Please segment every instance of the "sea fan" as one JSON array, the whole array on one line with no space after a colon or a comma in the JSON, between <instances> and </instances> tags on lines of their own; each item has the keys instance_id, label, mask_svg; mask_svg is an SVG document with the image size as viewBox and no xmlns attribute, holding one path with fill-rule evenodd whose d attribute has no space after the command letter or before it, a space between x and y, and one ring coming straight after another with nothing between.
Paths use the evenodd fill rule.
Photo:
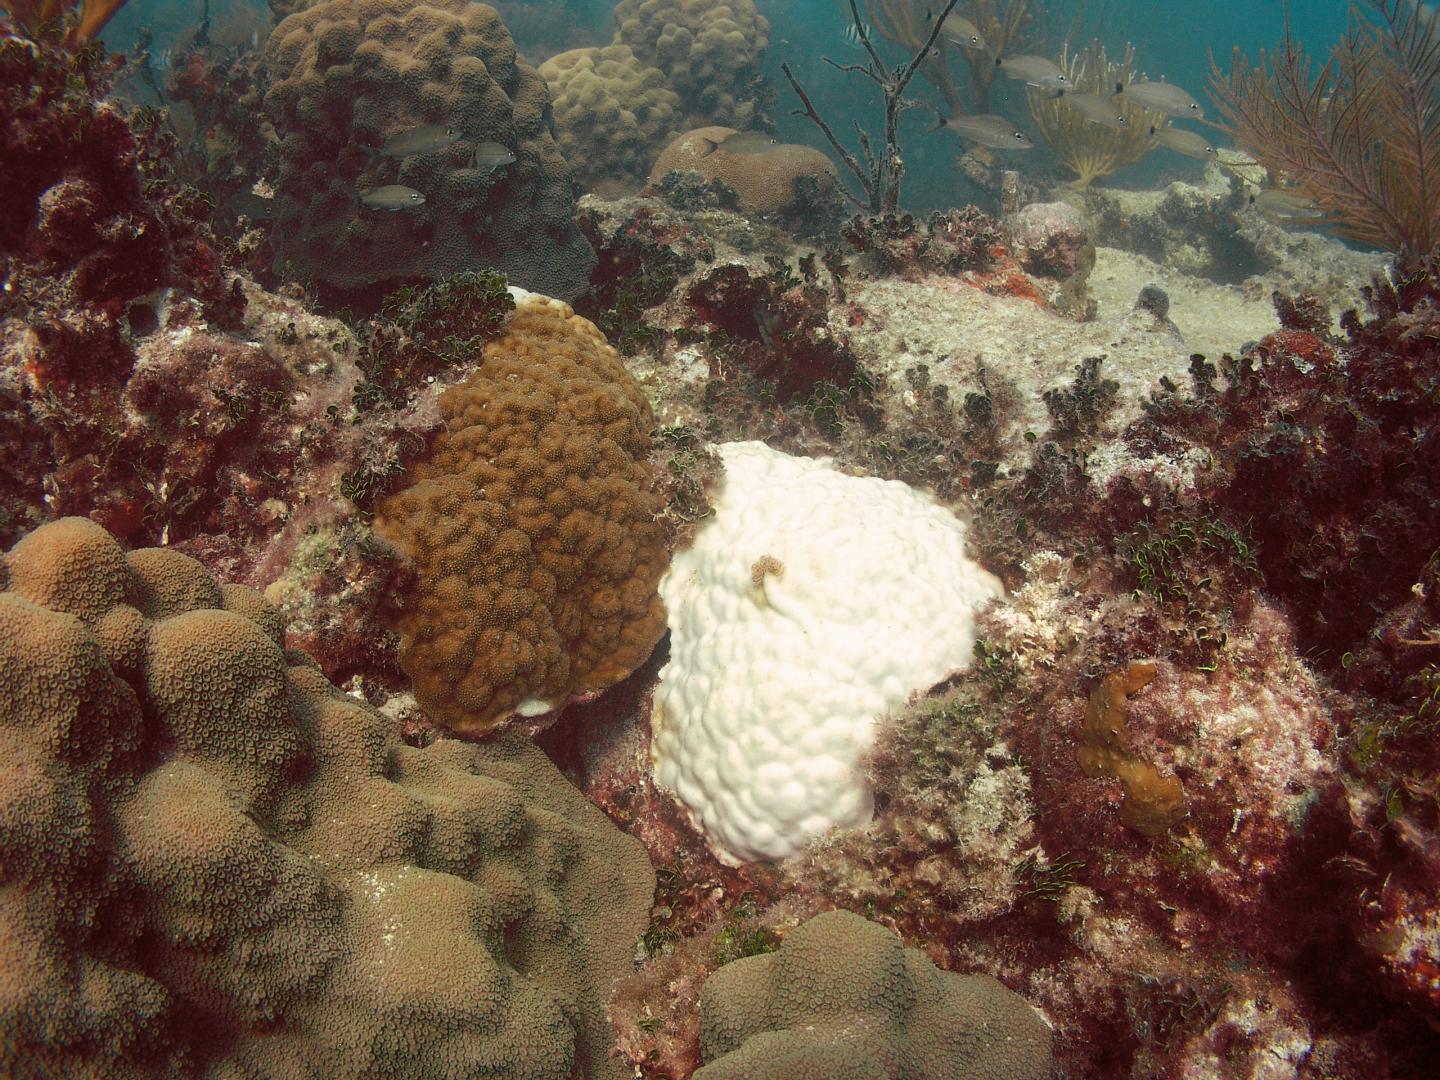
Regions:
<instances>
[{"instance_id":1,"label":"sea fan","mask_svg":"<svg viewBox=\"0 0 1440 1080\"><path fill-rule=\"evenodd\" d=\"M1287 30L1284 46L1253 64L1237 52L1228 78L1212 62L1211 87L1232 138L1277 177L1297 189L1334 216L1336 228L1352 239L1397 253L1400 263L1412 264L1440 241L1440 21L1413 0L1364 0L1369 15L1353 3L1349 30L1320 69Z\"/></svg>"}]
</instances>

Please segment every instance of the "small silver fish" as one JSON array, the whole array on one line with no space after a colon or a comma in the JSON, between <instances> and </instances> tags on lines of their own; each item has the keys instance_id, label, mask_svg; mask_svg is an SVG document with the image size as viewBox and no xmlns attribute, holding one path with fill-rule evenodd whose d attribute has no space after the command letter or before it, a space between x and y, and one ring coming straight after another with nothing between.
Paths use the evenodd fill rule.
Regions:
<instances>
[{"instance_id":1,"label":"small silver fish","mask_svg":"<svg viewBox=\"0 0 1440 1080\"><path fill-rule=\"evenodd\" d=\"M1162 128L1152 126L1149 131L1159 144L1184 155L1203 160L1214 159L1217 151L1204 137L1192 131L1167 126Z\"/></svg>"},{"instance_id":2,"label":"small silver fish","mask_svg":"<svg viewBox=\"0 0 1440 1080\"><path fill-rule=\"evenodd\" d=\"M425 154L451 146L462 138L458 130L446 125L429 124L415 127L397 133L386 140L379 152L382 157L405 157Z\"/></svg>"},{"instance_id":3,"label":"small silver fish","mask_svg":"<svg viewBox=\"0 0 1440 1080\"><path fill-rule=\"evenodd\" d=\"M425 203L425 197L421 192L404 185L394 184L379 187L361 194L360 199L361 203L368 208L378 210L397 211L417 208Z\"/></svg>"},{"instance_id":4,"label":"small silver fish","mask_svg":"<svg viewBox=\"0 0 1440 1080\"><path fill-rule=\"evenodd\" d=\"M1153 81L1141 81L1128 84L1117 83L1115 94L1130 100L1143 108L1176 116L1204 117L1203 109L1193 97L1181 88L1168 83Z\"/></svg>"},{"instance_id":5,"label":"small silver fish","mask_svg":"<svg viewBox=\"0 0 1440 1080\"><path fill-rule=\"evenodd\" d=\"M777 138L762 132L743 131L734 133L718 141L706 139L702 140L710 146L708 153L723 149L727 153L743 155L766 153L780 145Z\"/></svg>"},{"instance_id":6,"label":"small silver fish","mask_svg":"<svg viewBox=\"0 0 1440 1080\"><path fill-rule=\"evenodd\" d=\"M1069 77L1053 62L1041 56L1023 54L1010 57L996 57L996 66L1009 77L1034 85L1054 89L1068 89L1071 85Z\"/></svg>"},{"instance_id":7,"label":"small silver fish","mask_svg":"<svg viewBox=\"0 0 1440 1080\"><path fill-rule=\"evenodd\" d=\"M842 34L847 45L856 48L863 48L862 33L862 28L861 24L849 23ZM869 24L863 24L863 37L873 40L873 27Z\"/></svg>"},{"instance_id":8,"label":"small silver fish","mask_svg":"<svg viewBox=\"0 0 1440 1080\"><path fill-rule=\"evenodd\" d=\"M1001 116L983 114L946 119L941 116L934 130L945 128L966 139L988 148L996 149L1025 150L1033 148L1034 144L1024 131L1017 129L1013 122Z\"/></svg>"},{"instance_id":9,"label":"small silver fish","mask_svg":"<svg viewBox=\"0 0 1440 1080\"><path fill-rule=\"evenodd\" d=\"M493 141L484 141L475 145L471 153L470 162L471 167L488 171L514 163L517 159L514 153L508 148L503 145Z\"/></svg>"},{"instance_id":10,"label":"small silver fish","mask_svg":"<svg viewBox=\"0 0 1440 1080\"><path fill-rule=\"evenodd\" d=\"M947 39L964 48L982 50L986 48L985 42L975 24L952 11L942 22L941 35Z\"/></svg>"},{"instance_id":11,"label":"small silver fish","mask_svg":"<svg viewBox=\"0 0 1440 1080\"><path fill-rule=\"evenodd\" d=\"M1270 217L1280 220L1302 220L1323 218L1328 214L1307 196L1297 190L1272 188L1263 191L1251 197L1250 204L1258 211Z\"/></svg>"},{"instance_id":12,"label":"small silver fish","mask_svg":"<svg viewBox=\"0 0 1440 1080\"><path fill-rule=\"evenodd\" d=\"M1126 128L1130 125L1118 105L1112 100L1092 94L1065 94L1062 99L1091 122L1114 128Z\"/></svg>"}]
</instances>

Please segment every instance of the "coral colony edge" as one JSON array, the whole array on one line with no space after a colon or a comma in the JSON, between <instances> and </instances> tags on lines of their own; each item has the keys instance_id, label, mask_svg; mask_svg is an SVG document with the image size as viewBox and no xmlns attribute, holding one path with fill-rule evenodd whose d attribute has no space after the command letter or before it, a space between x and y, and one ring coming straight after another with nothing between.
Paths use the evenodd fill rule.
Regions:
<instances>
[{"instance_id":1,"label":"coral colony edge","mask_svg":"<svg viewBox=\"0 0 1440 1080\"><path fill-rule=\"evenodd\" d=\"M0 0L0 1075L18 1080L243 1077L559 1080L1423 1079L1440 1060L1440 17L1415 0L1300 1L1232 23L1202 5L969 0Z\"/></svg>"}]
</instances>

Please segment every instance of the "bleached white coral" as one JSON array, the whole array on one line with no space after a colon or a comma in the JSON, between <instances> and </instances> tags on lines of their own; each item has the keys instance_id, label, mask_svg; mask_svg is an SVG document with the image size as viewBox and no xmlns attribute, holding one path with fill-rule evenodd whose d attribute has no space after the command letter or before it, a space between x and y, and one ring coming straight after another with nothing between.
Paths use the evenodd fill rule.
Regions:
<instances>
[{"instance_id":1,"label":"bleached white coral","mask_svg":"<svg viewBox=\"0 0 1440 1080\"><path fill-rule=\"evenodd\" d=\"M844 475L824 459L793 458L754 441L719 446L726 471L713 518L675 559L661 586L671 629L670 657L655 695L653 754L657 783L675 793L720 858L730 863L795 855L812 838L834 826L859 826L871 819L871 797L858 766L879 715L967 666L973 654L975 611L1001 590L999 582L964 553L965 523L926 495L898 482Z\"/></svg>"}]
</instances>

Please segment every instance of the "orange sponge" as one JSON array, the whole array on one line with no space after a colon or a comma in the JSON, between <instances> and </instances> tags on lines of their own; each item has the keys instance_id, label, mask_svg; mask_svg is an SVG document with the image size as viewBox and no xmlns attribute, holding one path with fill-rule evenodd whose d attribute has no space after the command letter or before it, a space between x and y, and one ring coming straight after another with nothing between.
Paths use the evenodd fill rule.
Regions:
<instances>
[{"instance_id":1,"label":"orange sponge","mask_svg":"<svg viewBox=\"0 0 1440 1080\"><path fill-rule=\"evenodd\" d=\"M1119 778L1125 791L1120 816L1127 826L1147 836L1158 836L1185 816L1183 787L1177 778L1164 776L1151 764L1136 757L1130 749L1126 727L1126 698L1148 684L1157 673L1154 663L1131 663L1125 670L1107 675L1091 693L1076 755L1086 776Z\"/></svg>"}]
</instances>

